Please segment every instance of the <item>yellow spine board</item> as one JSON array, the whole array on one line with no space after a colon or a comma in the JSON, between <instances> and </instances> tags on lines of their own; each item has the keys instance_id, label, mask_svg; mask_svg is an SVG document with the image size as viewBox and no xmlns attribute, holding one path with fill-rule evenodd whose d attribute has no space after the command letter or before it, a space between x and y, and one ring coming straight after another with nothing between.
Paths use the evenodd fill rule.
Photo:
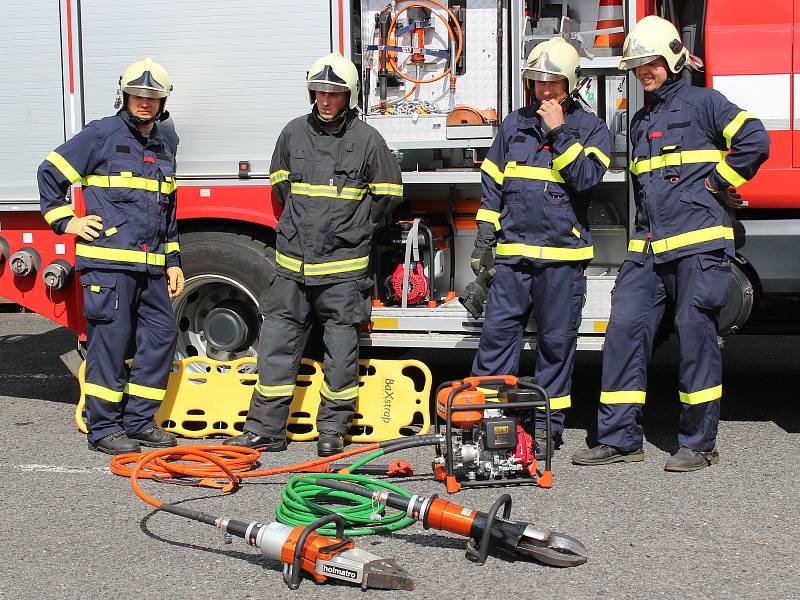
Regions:
<instances>
[{"instance_id":1,"label":"yellow spine board","mask_svg":"<svg viewBox=\"0 0 800 600\"><path fill-rule=\"evenodd\" d=\"M215 435L227 436L241 434L257 378L253 357L225 363L197 356L174 362L168 383L166 396L155 416L156 423L165 430L187 438L202 438ZM356 442L376 442L411 435L426 435L430 428L429 402L432 378L430 371L424 363L416 360L368 360L360 360L359 396L356 401L355 415L348 440ZM315 425L323 376L322 363L303 358L287 425L287 436L291 441L314 440L318 435ZM78 371L81 394L75 413L76 424L82 433L88 432L83 418L85 362Z\"/></svg>"}]
</instances>

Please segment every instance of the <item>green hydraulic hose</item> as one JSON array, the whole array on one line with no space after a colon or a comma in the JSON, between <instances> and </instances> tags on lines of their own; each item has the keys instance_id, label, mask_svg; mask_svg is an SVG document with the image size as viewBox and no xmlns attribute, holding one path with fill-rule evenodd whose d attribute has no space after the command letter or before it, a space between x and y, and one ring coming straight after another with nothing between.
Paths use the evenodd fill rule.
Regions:
<instances>
[{"instance_id":1,"label":"green hydraulic hose","mask_svg":"<svg viewBox=\"0 0 800 600\"><path fill-rule=\"evenodd\" d=\"M281 499L276 510L276 518L281 523L294 526L306 526L324 516L335 513L343 517L346 527L343 534L350 536L372 535L397 531L411 525L415 522L402 511L387 515L385 505L359 495L311 483L313 480L328 479L353 483L375 492L390 491L407 498L412 496L408 491L385 481L351 473L356 469L381 456L404 449L441 443L441 436L432 435L412 438L403 438L386 442L382 448L356 461L348 467L350 474L330 473L315 473L292 476L281 491ZM334 536L336 532L335 524L318 529L322 535Z\"/></svg>"},{"instance_id":2,"label":"green hydraulic hose","mask_svg":"<svg viewBox=\"0 0 800 600\"><path fill-rule=\"evenodd\" d=\"M391 491L406 497L412 497L409 492L390 483L364 476L351 474L318 474L294 475L281 490L281 500L276 511L277 520L282 523L295 526L305 526L325 515L333 513L339 514L344 520L346 527L343 534L350 536L372 535L397 531L413 524L414 520L406 516L405 512L397 512L387 515L385 505L361 496L311 483L312 480L330 479L357 484L373 491ZM333 524L319 529L320 534L334 536L337 529Z\"/></svg>"}]
</instances>

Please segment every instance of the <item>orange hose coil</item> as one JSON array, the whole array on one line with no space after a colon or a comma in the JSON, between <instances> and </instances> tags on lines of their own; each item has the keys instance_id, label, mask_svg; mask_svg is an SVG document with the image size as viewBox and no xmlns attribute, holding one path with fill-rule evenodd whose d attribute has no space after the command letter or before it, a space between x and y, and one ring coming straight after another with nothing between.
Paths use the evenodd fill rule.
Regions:
<instances>
[{"instance_id":1,"label":"orange hose coil","mask_svg":"<svg viewBox=\"0 0 800 600\"><path fill-rule=\"evenodd\" d=\"M236 489L244 478L262 477L295 472L313 471L324 472L324 466L347 457L374 451L380 449L380 443L372 443L353 448L332 456L271 469L251 470L261 455L260 451L248 448L219 445L203 445L181 446L155 450L144 453L130 453L113 456L110 463L110 470L117 475L130 478L133 490L140 499L156 508L160 508L162 503L146 493L141 487L139 479L167 480L185 477L203 478L198 485L221 488L224 494ZM215 479L226 479L230 482L224 486L214 483Z\"/></svg>"}]
</instances>

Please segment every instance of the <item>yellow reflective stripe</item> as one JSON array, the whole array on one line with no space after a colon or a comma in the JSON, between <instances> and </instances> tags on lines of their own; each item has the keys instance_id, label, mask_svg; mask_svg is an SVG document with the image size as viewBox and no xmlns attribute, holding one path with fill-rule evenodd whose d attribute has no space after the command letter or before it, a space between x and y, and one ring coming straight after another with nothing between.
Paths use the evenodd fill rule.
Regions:
<instances>
[{"instance_id":1,"label":"yellow reflective stripe","mask_svg":"<svg viewBox=\"0 0 800 600\"><path fill-rule=\"evenodd\" d=\"M727 148L732 148L732 139L747 120L752 119L758 119L755 115L746 111L740 111L723 130L723 136L726 141Z\"/></svg>"},{"instance_id":2,"label":"yellow reflective stripe","mask_svg":"<svg viewBox=\"0 0 800 600\"><path fill-rule=\"evenodd\" d=\"M369 266L369 256L351 259L312 264L305 264L300 260L291 257L276 251L276 262L281 266L297 273L303 272L305 276L317 276L343 272L360 270Z\"/></svg>"},{"instance_id":3,"label":"yellow reflective stripe","mask_svg":"<svg viewBox=\"0 0 800 600\"><path fill-rule=\"evenodd\" d=\"M142 251L106 248L89 246L82 244L76 244L75 251L76 256L87 258L106 260L118 262L138 263L159 266L165 265L165 256L162 254L149 253Z\"/></svg>"},{"instance_id":4,"label":"yellow reflective stripe","mask_svg":"<svg viewBox=\"0 0 800 600\"><path fill-rule=\"evenodd\" d=\"M172 181L168 181L160 182L156 180L139 177L121 175L117 176L95 175L91 175L81 179L82 185L87 187L118 188L139 189L152 192L160 192L165 194L169 194L175 191L177 185Z\"/></svg>"},{"instance_id":5,"label":"yellow reflective stripe","mask_svg":"<svg viewBox=\"0 0 800 600\"><path fill-rule=\"evenodd\" d=\"M725 151L717 150L689 150L691 151L672 152L655 156L648 159L640 160L635 159L631 161L629 168L632 174L637 175L648 172L654 169L661 168L668 166L678 166L682 164L711 163L718 163L723 160L727 154Z\"/></svg>"},{"instance_id":6,"label":"yellow reflective stripe","mask_svg":"<svg viewBox=\"0 0 800 600\"><path fill-rule=\"evenodd\" d=\"M305 195L311 197L326 197L349 200L359 200L363 199L368 190L364 188L357 188L343 187L340 192L336 186L326 185L320 185L297 182L291 184L291 193L296 194Z\"/></svg>"},{"instance_id":7,"label":"yellow reflective stripe","mask_svg":"<svg viewBox=\"0 0 800 600\"><path fill-rule=\"evenodd\" d=\"M499 256L520 256L529 258L550 260L567 261L573 261L588 260L593 258L593 246L589 246L582 248L566 248L539 246L530 245L519 243L498 243L495 253Z\"/></svg>"},{"instance_id":8,"label":"yellow reflective stripe","mask_svg":"<svg viewBox=\"0 0 800 600\"><path fill-rule=\"evenodd\" d=\"M101 291L101 286L99 285L90 285L90 291L94 293L100 293Z\"/></svg>"},{"instance_id":9,"label":"yellow reflective stripe","mask_svg":"<svg viewBox=\"0 0 800 600\"><path fill-rule=\"evenodd\" d=\"M359 258L314 264L307 264L303 265L303 274L309 276L316 276L343 272L360 270L366 268L369 264L369 256Z\"/></svg>"},{"instance_id":10,"label":"yellow reflective stripe","mask_svg":"<svg viewBox=\"0 0 800 600\"><path fill-rule=\"evenodd\" d=\"M278 170L270 173L269 177L271 185L275 185L279 183L288 179L290 172L287 170Z\"/></svg>"},{"instance_id":11,"label":"yellow reflective stripe","mask_svg":"<svg viewBox=\"0 0 800 600\"><path fill-rule=\"evenodd\" d=\"M152 400L158 401L162 401L166 395L166 389L156 388L132 383L128 383L125 387L124 392L130 395L133 395Z\"/></svg>"},{"instance_id":12,"label":"yellow reflective stripe","mask_svg":"<svg viewBox=\"0 0 800 600\"><path fill-rule=\"evenodd\" d=\"M723 226L715 226L681 234L652 242L651 247L654 254L657 254L694 244L721 239L734 240L734 233L732 228ZM633 252L642 252L645 247L645 240L635 239L630 239L628 246L628 251Z\"/></svg>"},{"instance_id":13,"label":"yellow reflective stripe","mask_svg":"<svg viewBox=\"0 0 800 600\"><path fill-rule=\"evenodd\" d=\"M571 395L564 396L551 398L549 399L550 405L551 410L560 410L565 409L571 407ZM535 407L539 410L545 410L545 407Z\"/></svg>"},{"instance_id":14,"label":"yellow reflective stripe","mask_svg":"<svg viewBox=\"0 0 800 600\"><path fill-rule=\"evenodd\" d=\"M179 242L167 242L165 245L165 253L168 254L174 252L180 252L180 246Z\"/></svg>"},{"instance_id":15,"label":"yellow reflective stripe","mask_svg":"<svg viewBox=\"0 0 800 600\"><path fill-rule=\"evenodd\" d=\"M504 179L504 175L497 165L487 158L482 162L481 170L494 180L497 184L502 186Z\"/></svg>"},{"instance_id":16,"label":"yellow reflective stripe","mask_svg":"<svg viewBox=\"0 0 800 600\"><path fill-rule=\"evenodd\" d=\"M564 180L559 173L555 170L542 167L537 167L521 165L517 165L513 160L506 165L504 173L504 178L514 177L527 179L548 181L560 183L564 183Z\"/></svg>"},{"instance_id":17,"label":"yellow reflective stripe","mask_svg":"<svg viewBox=\"0 0 800 600\"><path fill-rule=\"evenodd\" d=\"M333 400L350 400L358 397L359 386L356 386L335 392L331 390L325 381L323 380L320 393L327 398Z\"/></svg>"},{"instance_id":18,"label":"yellow reflective stripe","mask_svg":"<svg viewBox=\"0 0 800 600\"><path fill-rule=\"evenodd\" d=\"M587 157L591 155L595 155L604 165L607 169L610 165L610 158L597 147L587 147L584 149L584 153Z\"/></svg>"},{"instance_id":19,"label":"yellow reflective stripe","mask_svg":"<svg viewBox=\"0 0 800 600\"><path fill-rule=\"evenodd\" d=\"M112 227L108 229L104 231L105 237L109 237L113 235L118 231L117 227Z\"/></svg>"},{"instance_id":20,"label":"yellow reflective stripe","mask_svg":"<svg viewBox=\"0 0 800 600\"><path fill-rule=\"evenodd\" d=\"M724 161L717 163L716 169L720 175L734 187L739 187L749 181L740 175Z\"/></svg>"},{"instance_id":21,"label":"yellow reflective stripe","mask_svg":"<svg viewBox=\"0 0 800 600\"><path fill-rule=\"evenodd\" d=\"M679 392L680 401L685 404L694 405L708 402L720 399L722 395L722 384L714 387L708 388L694 392Z\"/></svg>"},{"instance_id":22,"label":"yellow reflective stripe","mask_svg":"<svg viewBox=\"0 0 800 600\"><path fill-rule=\"evenodd\" d=\"M255 386L257 392L263 396L268 397L280 397L291 396L294 394L295 386L294 384L290 384L271 386L258 384Z\"/></svg>"},{"instance_id":23,"label":"yellow reflective stripe","mask_svg":"<svg viewBox=\"0 0 800 600\"><path fill-rule=\"evenodd\" d=\"M498 212L487 209L480 208L477 212L475 217L476 221L482 221L487 222L494 225L496 230L501 230L500 219L500 213Z\"/></svg>"},{"instance_id":24,"label":"yellow reflective stripe","mask_svg":"<svg viewBox=\"0 0 800 600\"><path fill-rule=\"evenodd\" d=\"M633 252L642 252L645 247L645 240L635 239L630 239L628 246L628 251Z\"/></svg>"},{"instance_id":25,"label":"yellow reflective stripe","mask_svg":"<svg viewBox=\"0 0 800 600\"><path fill-rule=\"evenodd\" d=\"M729 227L719 226L714 226L681 234L652 242L652 249L655 254L661 253L694 244L720 239L733 239L733 229Z\"/></svg>"},{"instance_id":26,"label":"yellow reflective stripe","mask_svg":"<svg viewBox=\"0 0 800 600\"><path fill-rule=\"evenodd\" d=\"M570 164L580 155L583 150L583 145L578 142L575 142L562 154L555 158L552 162L553 169L557 171L561 170Z\"/></svg>"},{"instance_id":27,"label":"yellow reflective stripe","mask_svg":"<svg viewBox=\"0 0 800 600\"><path fill-rule=\"evenodd\" d=\"M65 205L51 210L44 214L44 218L48 225L52 224L56 220L67 217L74 217L76 216L71 206Z\"/></svg>"},{"instance_id":28,"label":"yellow reflective stripe","mask_svg":"<svg viewBox=\"0 0 800 600\"><path fill-rule=\"evenodd\" d=\"M277 264L294 272L300 272L302 267L302 261L293 258L276 251L276 260Z\"/></svg>"},{"instance_id":29,"label":"yellow reflective stripe","mask_svg":"<svg viewBox=\"0 0 800 600\"><path fill-rule=\"evenodd\" d=\"M489 388L477 386L476 390L483 393L487 400L493 398L497 398L499 390L496 388Z\"/></svg>"},{"instance_id":30,"label":"yellow reflective stripe","mask_svg":"<svg viewBox=\"0 0 800 600\"><path fill-rule=\"evenodd\" d=\"M574 227L571 230L573 234L574 235L579 238L581 237L581 235L579 231Z\"/></svg>"},{"instance_id":31,"label":"yellow reflective stripe","mask_svg":"<svg viewBox=\"0 0 800 600\"><path fill-rule=\"evenodd\" d=\"M124 391L117 391L107 387L87 382L84 385L84 394L88 396L89 395L100 398L109 402L117 403L121 401L123 396Z\"/></svg>"},{"instance_id":32,"label":"yellow reflective stripe","mask_svg":"<svg viewBox=\"0 0 800 600\"><path fill-rule=\"evenodd\" d=\"M645 404L646 391L630 390L632 391L602 391L600 397L600 402L604 404L624 404L628 403L633 404Z\"/></svg>"},{"instance_id":33,"label":"yellow reflective stripe","mask_svg":"<svg viewBox=\"0 0 800 600\"><path fill-rule=\"evenodd\" d=\"M370 192L377 195L393 195L402 197L403 193L403 185L390 183L370 183L369 188Z\"/></svg>"},{"instance_id":34,"label":"yellow reflective stripe","mask_svg":"<svg viewBox=\"0 0 800 600\"><path fill-rule=\"evenodd\" d=\"M53 164L72 185L81 179L81 176L78 172L65 158L55 151L52 151L47 155L46 160Z\"/></svg>"}]
</instances>

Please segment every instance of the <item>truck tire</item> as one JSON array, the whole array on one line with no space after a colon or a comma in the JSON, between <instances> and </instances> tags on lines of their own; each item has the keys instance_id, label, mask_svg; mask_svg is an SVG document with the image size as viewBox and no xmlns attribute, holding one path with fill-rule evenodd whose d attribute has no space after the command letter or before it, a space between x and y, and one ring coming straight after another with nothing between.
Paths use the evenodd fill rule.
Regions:
<instances>
[{"instance_id":1,"label":"truck tire","mask_svg":"<svg viewBox=\"0 0 800 600\"><path fill-rule=\"evenodd\" d=\"M246 233L236 231L204 230L193 230L181 234L181 257L185 280L185 291L173 302L178 328L176 358L200 356L222 361L229 361L257 355L257 343L261 319L258 312L258 300L275 271L275 257L274 244L268 232Z\"/></svg>"}]
</instances>

